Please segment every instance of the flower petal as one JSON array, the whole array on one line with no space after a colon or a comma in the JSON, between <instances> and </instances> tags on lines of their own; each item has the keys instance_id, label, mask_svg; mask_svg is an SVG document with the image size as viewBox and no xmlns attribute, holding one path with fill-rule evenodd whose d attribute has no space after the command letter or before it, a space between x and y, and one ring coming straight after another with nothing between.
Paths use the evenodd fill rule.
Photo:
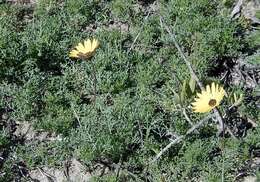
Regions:
<instances>
[{"instance_id":1,"label":"flower petal","mask_svg":"<svg viewBox=\"0 0 260 182\"><path fill-rule=\"evenodd\" d=\"M88 41L84 41L85 51L85 53L93 51L92 50L91 46L92 48L91 44L92 44L90 39L86 40Z\"/></svg>"},{"instance_id":2,"label":"flower petal","mask_svg":"<svg viewBox=\"0 0 260 182\"><path fill-rule=\"evenodd\" d=\"M78 58L79 56L78 57L79 52L76 50L72 50L69 55L69 57L71 57Z\"/></svg>"},{"instance_id":3,"label":"flower petal","mask_svg":"<svg viewBox=\"0 0 260 182\"><path fill-rule=\"evenodd\" d=\"M82 43L79 43L77 47L76 45L76 49L81 53L83 54L87 51L86 50Z\"/></svg>"},{"instance_id":4,"label":"flower petal","mask_svg":"<svg viewBox=\"0 0 260 182\"><path fill-rule=\"evenodd\" d=\"M92 51L96 51L94 50L97 49L99 45L99 42L95 39L93 39L91 47Z\"/></svg>"},{"instance_id":5,"label":"flower petal","mask_svg":"<svg viewBox=\"0 0 260 182\"><path fill-rule=\"evenodd\" d=\"M216 83L212 82L211 87L211 91L213 95L216 93L216 89L215 84Z\"/></svg>"},{"instance_id":6,"label":"flower petal","mask_svg":"<svg viewBox=\"0 0 260 182\"><path fill-rule=\"evenodd\" d=\"M93 56L95 50L98 48L99 44L98 40L94 39L92 41L89 39L85 40L84 39L83 43L78 43L78 44L73 51L70 52L70 57L74 57L83 59L87 59L91 57L92 56Z\"/></svg>"},{"instance_id":7,"label":"flower petal","mask_svg":"<svg viewBox=\"0 0 260 182\"><path fill-rule=\"evenodd\" d=\"M211 90L209 85L206 86L206 91L207 93L211 93Z\"/></svg>"},{"instance_id":8,"label":"flower petal","mask_svg":"<svg viewBox=\"0 0 260 182\"><path fill-rule=\"evenodd\" d=\"M195 101L191 104L194 111L195 112L203 113L211 111L214 108L220 104L225 94L223 87L222 87L217 84L213 82L211 84L206 86L206 90L202 90L201 93L197 93L197 98L195 98ZM211 104L212 100L215 100L216 104Z\"/></svg>"}]
</instances>

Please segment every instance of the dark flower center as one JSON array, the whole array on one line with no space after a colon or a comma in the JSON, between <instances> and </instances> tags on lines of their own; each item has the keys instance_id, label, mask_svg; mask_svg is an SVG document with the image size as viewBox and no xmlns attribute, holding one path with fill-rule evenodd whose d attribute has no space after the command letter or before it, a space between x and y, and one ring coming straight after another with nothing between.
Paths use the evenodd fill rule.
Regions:
<instances>
[{"instance_id":1,"label":"dark flower center","mask_svg":"<svg viewBox=\"0 0 260 182\"><path fill-rule=\"evenodd\" d=\"M82 59L88 59L89 58L93 55L92 52L85 53L85 54L80 52L76 55L78 56Z\"/></svg>"},{"instance_id":2,"label":"dark flower center","mask_svg":"<svg viewBox=\"0 0 260 182\"><path fill-rule=\"evenodd\" d=\"M216 100L215 99L211 99L208 104L209 106L214 107L216 104Z\"/></svg>"}]
</instances>

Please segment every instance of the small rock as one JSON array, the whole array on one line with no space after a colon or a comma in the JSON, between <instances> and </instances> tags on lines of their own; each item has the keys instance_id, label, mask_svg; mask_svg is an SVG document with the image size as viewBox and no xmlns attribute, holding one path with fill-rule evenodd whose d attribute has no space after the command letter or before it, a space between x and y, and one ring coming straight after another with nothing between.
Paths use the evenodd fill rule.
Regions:
<instances>
[{"instance_id":1,"label":"small rock","mask_svg":"<svg viewBox=\"0 0 260 182\"><path fill-rule=\"evenodd\" d=\"M251 168L256 168L260 166L260 158L258 157L254 158L252 160Z\"/></svg>"},{"instance_id":2,"label":"small rock","mask_svg":"<svg viewBox=\"0 0 260 182\"><path fill-rule=\"evenodd\" d=\"M89 182L92 176L86 169L78 160L74 159L73 159L67 163L69 163L69 165L67 169L67 173L62 167L61 169L44 167L45 168L40 169L40 168L30 171L29 174L30 178L37 180L40 182L47 182L51 181L56 182L62 182L66 181L75 182Z\"/></svg>"},{"instance_id":3,"label":"small rock","mask_svg":"<svg viewBox=\"0 0 260 182\"><path fill-rule=\"evenodd\" d=\"M83 166L80 162L75 159L72 159L69 169L68 173L69 177L71 180L76 182L77 181L83 181L81 182L89 181L91 177L90 173L88 173L85 167L86 166Z\"/></svg>"},{"instance_id":4,"label":"small rock","mask_svg":"<svg viewBox=\"0 0 260 182\"><path fill-rule=\"evenodd\" d=\"M16 131L14 133L15 136L24 138L27 142L34 140L43 141L49 141L58 140L62 140L61 136L59 134L58 136L53 133L51 133L39 130L34 130L34 129L30 123L26 122L21 122L23 123L18 123L17 126Z\"/></svg>"},{"instance_id":5,"label":"small rock","mask_svg":"<svg viewBox=\"0 0 260 182\"><path fill-rule=\"evenodd\" d=\"M51 181L56 182L61 182L66 181L66 178L62 170L51 168L45 167L41 169L39 168L35 170L29 172L29 177L40 182L47 182Z\"/></svg>"},{"instance_id":6,"label":"small rock","mask_svg":"<svg viewBox=\"0 0 260 182\"><path fill-rule=\"evenodd\" d=\"M243 182L257 182L257 178L254 176L248 176L244 178Z\"/></svg>"}]
</instances>

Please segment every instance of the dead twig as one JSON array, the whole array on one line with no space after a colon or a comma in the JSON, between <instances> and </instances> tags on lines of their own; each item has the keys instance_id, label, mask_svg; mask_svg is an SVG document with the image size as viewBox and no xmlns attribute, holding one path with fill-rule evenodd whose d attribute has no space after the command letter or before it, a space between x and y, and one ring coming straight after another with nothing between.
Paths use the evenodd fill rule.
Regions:
<instances>
[{"instance_id":1,"label":"dead twig","mask_svg":"<svg viewBox=\"0 0 260 182\"><path fill-rule=\"evenodd\" d=\"M150 163L154 163L156 161L167 151L168 151L169 148L171 148L171 146L175 144L180 142L184 137L184 135L183 135L181 136L180 136L173 140L164 148L156 155L152 161L150 161Z\"/></svg>"},{"instance_id":2,"label":"dead twig","mask_svg":"<svg viewBox=\"0 0 260 182\"><path fill-rule=\"evenodd\" d=\"M185 107L184 109L183 107L182 112L185 118L192 127L194 124L191 120L188 114L187 113ZM195 132L198 133L197 129Z\"/></svg>"},{"instance_id":3,"label":"dead twig","mask_svg":"<svg viewBox=\"0 0 260 182\"><path fill-rule=\"evenodd\" d=\"M69 174L69 170L71 169L69 169L71 165L71 161L65 161L63 165L63 173L65 176L67 181L70 182L71 182L70 175Z\"/></svg>"},{"instance_id":4,"label":"dead twig","mask_svg":"<svg viewBox=\"0 0 260 182\"><path fill-rule=\"evenodd\" d=\"M49 182L55 182L56 180L57 179L53 176L47 173L42 169L39 167L37 167L37 168L43 176L45 176Z\"/></svg>"},{"instance_id":5,"label":"dead twig","mask_svg":"<svg viewBox=\"0 0 260 182\"><path fill-rule=\"evenodd\" d=\"M186 133L185 135L178 136L173 140L164 148L149 162L149 164L153 163L159 159L166 151L168 151L169 148L175 144L176 144L183 140L186 136L190 134L199 128L202 124L210 119L210 118L214 115L210 114L208 115L199 122L191 127Z\"/></svg>"},{"instance_id":6,"label":"dead twig","mask_svg":"<svg viewBox=\"0 0 260 182\"><path fill-rule=\"evenodd\" d=\"M140 30L136 36L130 47L130 49L126 52L128 53L133 49L135 44L139 37L142 31L146 21L150 15L151 13L151 9L150 9L145 17L143 21L143 23L140 29ZM154 4L157 2L155 1L153 4Z\"/></svg>"},{"instance_id":7,"label":"dead twig","mask_svg":"<svg viewBox=\"0 0 260 182\"><path fill-rule=\"evenodd\" d=\"M202 83L199 79L195 73L195 72L191 64L187 59L179 45L176 40L174 34L170 31L169 27L164 24L163 23L163 21L162 17L160 17L161 25L164 25L164 26L166 30L169 34L173 41L175 45L175 46L180 54L181 58L182 57L190 72L192 77L197 83L202 90L204 90L204 87Z\"/></svg>"},{"instance_id":8,"label":"dead twig","mask_svg":"<svg viewBox=\"0 0 260 182\"><path fill-rule=\"evenodd\" d=\"M72 110L75 118L76 118L77 121L79 126L81 126L80 118L79 117L77 113L74 108L74 104L72 104L71 107Z\"/></svg>"},{"instance_id":9,"label":"dead twig","mask_svg":"<svg viewBox=\"0 0 260 182\"><path fill-rule=\"evenodd\" d=\"M183 107L182 112L185 118L192 127L194 125L190 118L186 112L186 109L184 108Z\"/></svg>"},{"instance_id":10,"label":"dead twig","mask_svg":"<svg viewBox=\"0 0 260 182\"><path fill-rule=\"evenodd\" d=\"M143 21L143 24L142 24L140 29L134 40L131 45L127 52L128 55L134 48L134 46L138 39L141 34L142 31L144 27L147 20L151 13L151 9L150 9L147 14ZM126 66L127 68L127 72L129 78L131 74L131 66L129 61L128 61ZM155 0L153 4L157 3L156 2Z\"/></svg>"},{"instance_id":11,"label":"dead twig","mask_svg":"<svg viewBox=\"0 0 260 182\"><path fill-rule=\"evenodd\" d=\"M234 18L235 19L239 17L240 15L243 3L244 0L238 0L231 13L231 18Z\"/></svg>"}]
</instances>

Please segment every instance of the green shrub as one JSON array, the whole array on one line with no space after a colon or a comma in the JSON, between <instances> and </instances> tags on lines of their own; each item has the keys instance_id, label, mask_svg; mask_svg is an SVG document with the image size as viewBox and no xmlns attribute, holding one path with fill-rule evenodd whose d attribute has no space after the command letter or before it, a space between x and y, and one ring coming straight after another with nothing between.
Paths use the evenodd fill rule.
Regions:
<instances>
[{"instance_id":1,"label":"green shrub","mask_svg":"<svg viewBox=\"0 0 260 182\"><path fill-rule=\"evenodd\" d=\"M30 121L35 128L59 134L63 137L63 141L37 143L33 142L15 147L12 151L20 159L24 159L30 168L45 165L60 166L63 160L74 157L86 163L101 162L105 159L111 163L121 163L125 169L121 178L132 179L126 170L129 170L142 180L152 181L167 180L183 181L197 178L203 181L218 181L221 177L223 165L226 179L232 179L237 173L233 169L242 165L248 158L249 145L257 146L258 130L248 131L247 142L230 139L219 140L215 137L216 127L213 121L198 130L199 134L192 134L184 141L174 146L157 162L147 167L147 163L164 147L169 143L169 133L184 134L191 127L183 113L184 108L194 124L204 116L193 113L189 105L195 96L187 86L190 80L190 73L176 49L170 36L160 24L160 15L176 36L176 39L193 65L202 81L206 83L219 78L213 73L220 64L228 64L244 52L244 48L255 49L256 45L250 38L244 39L236 33L244 29L238 22L234 22L221 11L223 7L223 2L203 0L196 1L184 0L161 1L157 11L152 13L146 18L148 5L142 5L137 1L81 1L67 0L62 3L51 0L40 0L31 14L33 18L28 21L16 18L22 8L15 5L0 4L0 8L7 13L0 13L0 60L1 108L4 104L3 99L7 94L11 99L7 104L14 110L9 116L16 121ZM92 59L87 61L69 59L68 53L78 42L90 37L98 38L101 45ZM97 68L97 100L93 103L93 78L92 63ZM115 24L125 22L130 26L129 31L109 28L112 19ZM0 135L0 144L6 145L7 141L4 135ZM246 106L245 111L255 109L255 102ZM116 177L112 174L103 178L114 182ZM256 111L249 115L256 118L260 112ZM91 30L91 24L98 27ZM223 155L221 146L225 143ZM225 101L223 108L227 106Z\"/></svg>"}]
</instances>

